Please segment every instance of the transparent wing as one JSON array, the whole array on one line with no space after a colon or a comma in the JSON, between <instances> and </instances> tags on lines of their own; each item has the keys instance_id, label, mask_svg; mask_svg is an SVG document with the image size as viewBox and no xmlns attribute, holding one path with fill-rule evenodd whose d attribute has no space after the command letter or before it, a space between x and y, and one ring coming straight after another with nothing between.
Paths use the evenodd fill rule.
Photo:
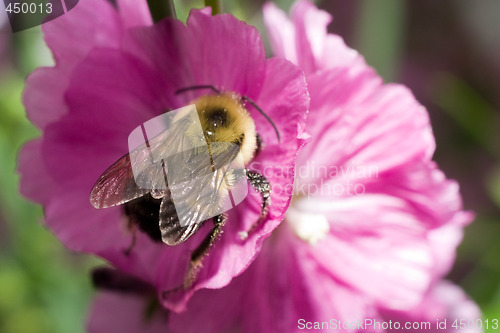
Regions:
<instances>
[{"instance_id":1,"label":"transparent wing","mask_svg":"<svg viewBox=\"0 0 500 333\"><path fill-rule=\"evenodd\" d=\"M91 204L96 208L105 208L120 205L142 196L150 192L154 198L162 198L167 187L165 175L166 169L161 165L162 156L168 156L173 154L189 144L186 135L190 122L190 118L185 116L178 119L165 130L150 140L144 143L118 160L101 175L91 191L90 198Z\"/></svg>"},{"instance_id":2,"label":"transparent wing","mask_svg":"<svg viewBox=\"0 0 500 333\"><path fill-rule=\"evenodd\" d=\"M131 166L129 153L121 158L102 174L92 189L90 196L90 202L97 209L110 207L123 204L127 202L147 194L149 190L138 187L134 179Z\"/></svg>"},{"instance_id":3,"label":"transparent wing","mask_svg":"<svg viewBox=\"0 0 500 333\"><path fill-rule=\"evenodd\" d=\"M170 245L176 245L186 240L197 231L204 221L232 208L232 204L229 195L229 191L235 183L243 180L246 184L246 179L244 175L244 168L238 145L230 143L211 143L210 146L201 147L173 156L166 164L170 166L168 177L170 195L164 197L160 210L160 228L163 242ZM176 165L182 165L181 161L186 163L183 168L177 169L173 167ZM211 163L206 163L207 157ZM178 178L172 178L172 173ZM176 216L172 217L175 210Z\"/></svg>"}]
</instances>

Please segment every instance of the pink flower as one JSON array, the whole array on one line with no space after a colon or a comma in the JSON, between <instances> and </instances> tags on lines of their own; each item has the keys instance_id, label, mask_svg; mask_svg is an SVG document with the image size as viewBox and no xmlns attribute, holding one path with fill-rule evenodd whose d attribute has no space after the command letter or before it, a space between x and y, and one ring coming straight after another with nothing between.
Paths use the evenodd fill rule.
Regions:
<instances>
[{"instance_id":1,"label":"pink flower","mask_svg":"<svg viewBox=\"0 0 500 333\"><path fill-rule=\"evenodd\" d=\"M273 133L263 124L256 124L268 146L249 167L262 171L273 180L274 210L260 232L241 244L236 234L248 227L258 214L258 199L253 197L233 211L225 232L206 262L198 283L178 302L164 300L163 305L180 311L194 289L226 287L215 290L202 290L194 294L186 311L178 314L163 310L149 311L143 294L99 294L91 314L88 328L94 333L119 329L124 332L183 332L301 332L300 323L331 321L362 321L368 318L411 318L437 294L432 291L437 282L450 268L464 226L472 220L472 214L463 211L457 183L447 179L431 160L435 145L427 113L406 88L398 85L386 85L356 52L346 47L340 37L325 33L331 17L303 0L294 7L291 21L273 5L266 5L265 19L271 34L275 53L296 63L305 71L311 101L310 116L306 126L302 112L307 103L303 93L303 81L295 68L284 62L263 59L262 47L254 30L229 16L210 17L199 11L192 12L187 28L173 21L165 21L154 27L124 30L115 49L96 49L62 76L68 78L59 95L65 107L46 124L43 140L28 145L21 156L24 193L45 205L47 222L64 242L73 249L96 253L110 260L114 265L152 285L151 290L168 290L182 282L182 273L171 268L185 266L188 251L201 241L198 234L183 246L165 250L142 236L131 258L122 254L130 239L118 229L121 210L95 211L88 207L88 191L99 174L125 151L124 139L134 127L161 112L162 108L183 106L186 102L166 93L188 85L209 83L250 96L279 124L280 132L286 131L286 146L272 146ZM164 41L168 35L193 44L180 43L186 55L182 60ZM304 138L305 130L312 135L309 145L299 154L295 181L292 189L294 155ZM41 89L33 81L26 91L27 106L29 98ZM272 231L259 254L247 269L264 237ZM240 43L246 41L231 55L226 54L227 46ZM294 197L279 228L274 230L281 220L293 191ZM451 308L443 306L442 317L447 317ZM219 66L236 60L240 66ZM223 42L213 37L216 29ZM171 75L175 80L161 79Z\"/></svg>"},{"instance_id":2,"label":"pink flower","mask_svg":"<svg viewBox=\"0 0 500 333\"><path fill-rule=\"evenodd\" d=\"M180 245L172 247L152 242L145 234L139 233L137 242L129 256L124 253L133 238L126 228L125 212L122 206L97 210L89 202L90 190L103 171L127 152L127 139L132 130L146 121L169 110L188 105L193 98L207 92L197 91L175 95L178 89L198 85L210 85L251 98L269 115L279 130L282 144L278 144L274 130L256 110L248 108L264 144L255 160L257 172L265 173L273 188L271 195L272 202L267 220L243 242L238 233L247 230L259 218L261 197L251 188L248 197L230 213L221 238L217 241L207 257L195 283L181 294L168 294L163 300L164 305L176 311L183 310L188 299L198 288L221 288L247 267L257 252L263 239L280 223L291 199L296 153L301 145L308 101L304 77L297 67L282 59L266 59L260 36L255 29L229 15L211 16L207 10L193 10L186 25L170 18L152 26L145 0L119 0L116 9L105 0L88 0L81 3L66 15L44 26L46 40L56 59L56 67L38 69L28 78L24 99L28 116L43 132L42 137L27 144L20 154L21 192L44 207L46 223L66 246L73 250L96 254L106 259L116 267L149 283L161 294L182 285L190 254L208 233L211 227L207 222L196 235ZM277 192L274 187L291 189ZM280 172L284 167L288 172Z\"/></svg>"},{"instance_id":3,"label":"pink flower","mask_svg":"<svg viewBox=\"0 0 500 333\"><path fill-rule=\"evenodd\" d=\"M294 198L281 225L264 244L260 254L248 269L223 289L201 291L193 297L186 312L167 315L159 311L151 322L144 321L141 298L121 295L101 294L94 305L89 324L93 333L101 333L103 317L100 309L109 308L120 300L128 304L119 310L132 321L141 323L141 330L147 332L167 326L173 332L297 332L304 331L306 323L323 322L363 322L371 317L383 320L430 318L418 314L432 305L438 318L453 318L456 314L453 299L469 305L466 318L477 319L480 313L457 287L444 286L439 281L449 270L454 260L455 249L462 237L463 227L472 220L472 214L463 211L457 183L447 179L431 160L435 145L427 113L406 88L399 85L386 85L355 51L346 47L340 37L326 33L326 26L331 18L308 2L299 1L292 11L293 23L272 4L265 5L265 21L271 33L275 53L288 58L301 66L306 73L311 101L310 114L306 129L312 136L311 141L299 154L294 187ZM441 290L447 290L452 297L442 298Z\"/></svg>"},{"instance_id":4,"label":"pink flower","mask_svg":"<svg viewBox=\"0 0 500 333\"><path fill-rule=\"evenodd\" d=\"M263 15L270 34L274 52L297 63L306 73L311 101L310 115L306 129L314 137L299 156L295 188L298 198L292 202L286 217L296 234L309 242L322 238L316 245L306 248L310 255L343 289L379 306L402 310L418 304L432 282L442 277L449 269L454 259L454 252L462 234L462 227L472 220L472 214L463 211L457 183L448 180L431 160L435 145L427 113L406 87L393 84L386 85L355 51L346 47L340 37L326 33L326 27L332 18L307 1L298 1L292 11L292 22L272 4L267 4ZM313 233L307 229L313 219L323 226ZM436 241L437 236L448 241Z\"/></svg>"}]
</instances>

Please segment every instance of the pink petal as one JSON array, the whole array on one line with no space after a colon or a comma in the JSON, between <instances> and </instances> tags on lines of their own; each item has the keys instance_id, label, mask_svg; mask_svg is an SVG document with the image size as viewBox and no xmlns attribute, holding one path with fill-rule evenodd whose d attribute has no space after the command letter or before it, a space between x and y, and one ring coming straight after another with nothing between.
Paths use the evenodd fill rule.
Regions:
<instances>
[{"instance_id":1,"label":"pink petal","mask_svg":"<svg viewBox=\"0 0 500 333\"><path fill-rule=\"evenodd\" d=\"M417 165L380 177L379 181L375 181L366 185L365 189L367 193L384 193L406 201L408 205L423 226L433 228L447 224L454 225L457 227L462 227L466 225L472 220L472 216L468 213L462 212L463 207L458 185L455 181L447 179L434 162Z\"/></svg>"},{"instance_id":2,"label":"pink petal","mask_svg":"<svg viewBox=\"0 0 500 333\"><path fill-rule=\"evenodd\" d=\"M172 314L168 327L172 333L193 333L197 332L216 333L228 333L243 332L240 322L245 314L243 313L244 303L250 301L246 298L245 285L241 279L237 277L227 286L221 289L213 290L207 289L201 290L194 295L186 311L181 313Z\"/></svg>"},{"instance_id":3,"label":"pink petal","mask_svg":"<svg viewBox=\"0 0 500 333\"><path fill-rule=\"evenodd\" d=\"M312 104L307 131L316 134L312 141L301 154L299 161L300 168L314 165L316 169L326 166L328 173L311 174L301 178L299 182L319 184L328 180L333 175L337 182L348 181L358 181L355 179L340 179L339 173L331 172L338 169L359 168L376 171L377 177L381 177L387 173L394 172L417 163L431 159L435 146L427 112L414 98L410 91L403 86L391 85L382 86L381 81L371 70L359 71L353 70L330 70L313 75L308 81ZM357 171L346 176L357 177ZM366 179L361 182L372 181L374 179Z\"/></svg>"},{"instance_id":4,"label":"pink petal","mask_svg":"<svg viewBox=\"0 0 500 333\"><path fill-rule=\"evenodd\" d=\"M309 96L303 93L303 88L307 85L301 71L296 67L287 61L280 59L273 58L268 61L268 65L266 69L266 76L261 93L257 101L259 105L275 123L281 136L281 143L277 142L276 134L268 122L263 119L260 114L255 113L254 118L263 120L257 122L257 131L264 139L266 145L274 144L279 151L293 150L289 145L294 145L297 131L299 136L304 136L307 113L298 111L309 108ZM283 126L287 121L288 125Z\"/></svg>"},{"instance_id":5,"label":"pink petal","mask_svg":"<svg viewBox=\"0 0 500 333\"><path fill-rule=\"evenodd\" d=\"M230 15L220 15L213 17L195 9L190 15L186 27L181 22L172 20L164 20L154 27L148 27L135 30L126 41L124 46L126 50L162 72L166 80L178 89L191 86L195 84L210 84L222 90L234 91L254 99L262 89L261 85L265 72L265 52L257 30ZM189 93L184 95L187 103L196 93Z\"/></svg>"},{"instance_id":6,"label":"pink petal","mask_svg":"<svg viewBox=\"0 0 500 333\"><path fill-rule=\"evenodd\" d=\"M118 12L113 7L110 2L99 0L85 0L80 3L73 9L66 14L54 20L43 25L45 40L54 55L57 64L63 67L67 66L72 67L83 59L93 47L99 46L118 47L123 28Z\"/></svg>"},{"instance_id":7,"label":"pink petal","mask_svg":"<svg viewBox=\"0 0 500 333\"><path fill-rule=\"evenodd\" d=\"M299 319L309 322L320 321L330 321L331 317L343 321L359 320L368 313L369 306L361 295L330 277L315 261L308 253L306 244L296 239L284 224L265 242L261 253L248 269L223 289L201 292L194 296L187 311L171 317L171 327L174 332L233 332L251 333L256 332L300 332ZM216 321L210 319L221 313L225 314Z\"/></svg>"},{"instance_id":8,"label":"pink petal","mask_svg":"<svg viewBox=\"0 0 500 333\"><path fill-rule=\"evenodd\" d=\"M393 308L405 308L411 306L420 301L422 293L427 289L431 279L430 273L432 266L431 250L422 235L413 235L403 230L376 230L376 223L369 229L352 230L363 219L378 216L382 219L384 215L376 215L372 213L350 218L351 226L346 226L347 231L340 227L335 227L329 236L312 248L311 252L318 262L330 273L332 277L373 299L380 304ZM374 207L367 206L367 202L360 202L355 208L371 211ZM347 220L340 216L331 223L346 224ZM389 212L379 212L390 218ZM394 211L394 220L398 220L398 214ZM400 217L405 219L412 218L404 215ZM355 214L356 210L352 210L351 215Z\"/></svg>"},{"instance_id":9,"label":"pink petal","mask_svg":"<svg viewBox=\"0 0 500 333\"><path fill-rule=\"evenodd\" d=\"M146 1L140 0L134 0L132 5L130 0L123 0L119 2L120 12L116 11L108 1L100 0L86 0L79 2L77 6L66 14L43 25L43 29L47 44L53 52L56 63L55 67L38 69L28 77L24 94L23 101L26 107L28 118L35 124L42 129L48 124L58 119L67 112L67 107L64 102L63 95L68 85L69 74L77 64L83 60L94 47L103 46L118 49L124 29L137 25L146 25L151 24Z\"/></svg>"},{"instance_id":10,"label":"pink petal","mask_svg":"<svg viewBox=\"0 0 500 333\"><path fill-rule=\"evenodd\" d=\"M18 161L19 166L18 171L21 177L20 182L20 190L21 194L34 201L44 204L48 204L50 198L58 192L59 187L53 178L48 175L48 172L44 164L39 162L42 160L42 154L41 147L43 143L42 139L36 139L25 144L22 148L19 154Z\"/></svg>"},{"instance_id":11,"label":"pink petal","mask_svg":"<svg viewBox=\"0 0 500 333\"><path fill-rule=\"evenodd\" d=\"M284 58L289 60L298 65L297 48L295 42L295 30L293 25L285 13L281 10L272 2L266 2L263 7L263 16L269 35L274 56Z\"/></svg>"},{"instance_id":12,"label":"pink petal","mask_svg":"<svg viewBox=\"0 0 500 333\"><path fill-rule=\"evenodd\" d=\"M295 40L298 52L298 63L306 73L312 73L318 69L315 63L316 58L321 56L326 37L326 28L331 21L331 17L328 13L319 10L311 3L307 1L300 1L295 3L292 9L292 19L296 30Z\"/></svg>"},{"instance_id":13,"label":"pink petal","mask_svg":"<svg viewBox=\"0 0 500 333\"><path fill-rule=\"evenodd\" d=\"M429 240L433 249L434 261L435 262L433 275L438 279L444 277L451 269L455 261L456 249L462 240L464 231L463 232L463 227L474 219L474 215L469 212L457 212L453 218L446 224L439 228L430 231L428 235Z\"/></svg>"},{"instance_id":14,"label":"pink petal","mask_svg":"<svg viewBox=\"0 0 500 333\"><path fill-rule=\"evenodd\" d=\"M381 310L384 320L398 321L402 323L408 322L413 323L429 322L431 326L430 330L426 329L425 332L457 332L456 328L452 327L453 323L460 325L461 319L465 324L465 328L458 331L463 332L472 333L484 331L480 327L476 326L477 321L481 319L481 314L478 307L458 286L446 281L441 281L432 288L420 304L415 308L405 312L389 311ZM411 329L404 329L408 332L422 332L422 329ZM446 319L446 326L436 327L437 321L443 324ZM389 330L386 332L395 332L398 330Z\"/></svg>"},{"instance_id":15,"label":"pink petal","mask_svg":"<svg viewBox=\"0 0 500 333\"><path fill-rule=\"evenodd\" d=\"M454 258L454 253L461 236L461 228L472 219L471 213L463 213L457 184L446 179L434 164L415 167L391 178L381 179L374 183L366 185L366 192L360 195L312 197L294 202L294 208L306 214L324 214L330 222L330 233L328 238L320 242L311 250L315 257L330 273L334 277L372 297L385 306L395 308L406 308L415 304L432 281L439 278L448 271ZM330 253L337 254L331 258Z\"/></svg>"},{"instance_id":16,"label":"pink petal","mask_svg":"<svg viewBox=\"0 0 500 333\"><path fill-rule=\"evenodd\" d=\"M288 19L285 13L279 9L272 3L265 3L263 13L264 21L268 30L274 55L285 58L299 65L308 76L319 70L343 67L366 66L363 58L354 50L347 47L341 37L327 33L327 27L332 19L329 13L318 9L309 1L297 1L292 8L292 20Z\"/></svg>"},{"instance_id":17,"label":"pink petal","mask_svg":"<svg viewBox=\"0 0 500 333\"><path fill-rule=\"evenodd\" d=\"M67 86L67 70L55 68L39 68L28 76L23 96L23 103L25 106L28 119L37 126L42 129L49 124L59 118L67 112L67 107L64 103L63 97L64 91Z\"/></svg>"},{"instance_id":18,"label":"pink petal","mask_svg":"<svg viewBox=\"0 0 500 333\"><path fill-rule=\"evenodd\" d=\"M93 303L87 325L87 333L112 333L116 332L125 333L165 333L168 320L167 313L160 310L155 312L151 318L147 318L148 305L147 300L132 294L121 294L109 292L100 292L97 296Z\"/></svg>"}]
</instances>

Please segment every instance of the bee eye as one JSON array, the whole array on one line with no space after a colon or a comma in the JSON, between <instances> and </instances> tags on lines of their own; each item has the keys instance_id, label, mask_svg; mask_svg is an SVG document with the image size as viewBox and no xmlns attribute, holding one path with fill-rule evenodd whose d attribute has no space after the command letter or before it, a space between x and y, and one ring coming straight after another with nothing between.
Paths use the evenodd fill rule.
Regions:
<instances>
[{"instance_id":1,"label":"bee eye","mask_svg":"<svg viewBox=\"0 0 500 333\"><path fill-rule=\"evenodd\" d=\"M209 124L215 128L218 128L227 126L227 113L225 109L216 109L209 113L208 117L209 123Z\"/></svg>"}]
</instances>

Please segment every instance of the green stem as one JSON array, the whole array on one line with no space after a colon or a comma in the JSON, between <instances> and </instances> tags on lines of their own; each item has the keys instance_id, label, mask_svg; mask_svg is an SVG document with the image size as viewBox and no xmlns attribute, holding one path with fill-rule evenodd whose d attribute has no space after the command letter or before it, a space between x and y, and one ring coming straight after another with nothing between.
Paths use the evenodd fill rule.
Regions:
<instances>
[{"instance_id":1,"label":"green stem","mask_svg":"<svg viewBox=\"0 0 500 333\"><path fill-rule=\"evenodd\" d=\"M221 13L221 4L220 0L205 0L205 6L208 6L212 8L212 15L215 15Z\"/></svg>"},{"instance_id":2,"label":"green stem","mask_svg":"<svg viewBox=\"0 0 500 333\"><path fill-rule=\"evenodd\" d=\"M148 4L153 20L155 23L163 19L168 17L172 18L176 18L176 14L175 10L174 1L172 0L147 0Z\"/></svg>"}]
</instances>

